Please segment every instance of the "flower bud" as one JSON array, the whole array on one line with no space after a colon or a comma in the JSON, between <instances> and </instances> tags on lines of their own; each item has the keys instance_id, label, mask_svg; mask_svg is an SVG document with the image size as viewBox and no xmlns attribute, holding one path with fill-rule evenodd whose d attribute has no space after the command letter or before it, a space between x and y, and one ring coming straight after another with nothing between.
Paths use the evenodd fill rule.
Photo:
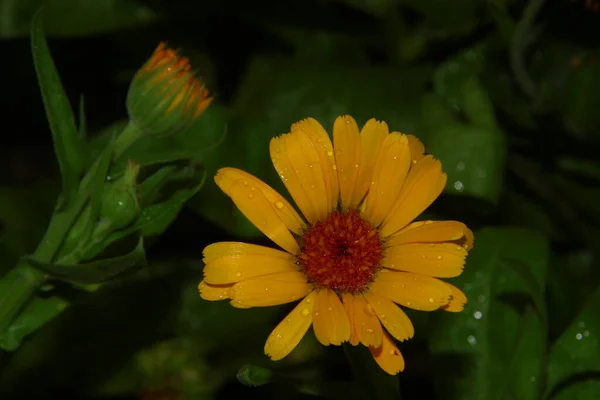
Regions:
<instances>
[{"instance_id":1,"label":"flower bud","mask_svg":"<svg viewBox=\"0 0 600 400\"><path fill-rule=\"evenodd\" d=\"M137 176L139 172L139 165L129 162L123 177L113 183L106 184L103 195L100 212L102 231L115 231L126 227L133 223L140 213L137 191Z\"/></svg>"},{"instance_id":2,"label":"flower bud","mask_svg":"<svg viewBox=\"0 0 600 400\"><path fill-rule=\"evenodd\" d=\"M143 132L158 135L171 134L186 128L206 109L213 99L202 81L195 76L187 58L179 56L176 51L166 47L165 43L160 43L152 56L140 69L136 74L130 86L127 98L127 108L131 121L140 127Z\"/></svg>"}]
</instances>

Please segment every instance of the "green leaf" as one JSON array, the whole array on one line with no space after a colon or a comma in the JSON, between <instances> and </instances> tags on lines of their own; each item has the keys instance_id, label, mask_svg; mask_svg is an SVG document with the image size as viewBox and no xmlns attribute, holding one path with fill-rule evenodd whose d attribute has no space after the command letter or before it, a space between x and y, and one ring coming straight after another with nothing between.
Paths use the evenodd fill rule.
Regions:
<instances>
[{"instance_id":1,"label":"green leaf","mask_svg":"<svg viewBox=\"0 0 600 400\"><path fill-rule=\"evenodd\" d=\"M419 100L432 70L425 65L405 69L385 67L349 67L344 65L326 64L271 58L257 58L251 64L237 93L226 135L222 144L200 156L209 176L213 177L218 168L228 166L240 168L260 178L285 195L285 190L271 163L269 152L269 142L272 137L288 131L292 124L306 117L314 117L330 132L336 117L345 114L353 115L361 126L370 118L385 120L391 129L409 133L415 131L419 122ZM243 236L256 236L260 233L238 212L233 204L213 183L205 187L190 203L191 207L205 218L232 233Z\"/></svg>"},{"instance_id":2,"label":"green leaf","mask_svg":"<svg viewBox=\"0 0 600 400\"><path fill-rule=\"evenodd\" d=\"M31 31L31 45L34 64L49 124L53 137L54 148L60 167L63 189L62 188L63 201L70 202L75 194L84 163L79 133L76 127L73 113L55 67L45 39L42 24L42 13L38 12L34 18Z\"/></svg>"},{"instance_id":3,"label":"green leaf","mask_svg":"<svg viewBox=\"0 0 600 400\"><path fill-rule=\"evenodd\" d=\"M432 154L442 162L443 168L448 176L446 191L450 193L468 195L484 199L494 204L498 203L504 184L504 172L507 147L506 140L503 133L496 129L486 129L454 122L450 122L436 128L427 134L424 141L427 152Z\"/></svg>"},{"instance_id":4,"label":"green leaf","mask_svg":"<svg viewBox=\"0 0 600 400\"><path fill-rule=\"evenodd\" d=\"M43 7L47 22L47 30L51 35L72 36L95 35L146 24L153 22L158 17L151 9L138 1L132 0L105 1L91 2L84 0L2 0L0 3L2 7L2 18L0 18L0 38L26 37L32 19L37 10Z\"/></svg>"},{"instance_id":5,"label":"green leaf","mask_svg":"<svg viewBox=\"0 0 600 400\"><path fill-rule=\"evenodd\" d=\"M67 301L58 297L52 297L46 298L34 297L25 308L0 337L0 347L5 350L10 351L16 350L20 345L24 337L36 331L63 311L68 305Z\"/></svg>"},{"instance_id":6,"label":"green leaf","mask_svg":"<svg viewBox=\"0 0 600 400\"><path fill-rule=\"evenodd\" d=\"M142 266L146 264L145 252L143 244L143 238L140 238L135 249L126 255L84 263L72 265L66 265L45 263L26 257L26 261L32 265L44 271L52 277L66 281L84 284L99 283L107 281L132 270L133 268Z\"/></svg>"},{"instance_id":7,"label":"green leaf","mask_svg":"<svg viewBox=\"0 0 600 400\"><path fill-rule=\"evenodd\" d=\"M464 291L469 300L463 312L457 314L449 313L437 314L435 326L431 328L430 350L436 357L436 389L446 399L504 399L508 394L518 399L538 399L544 378L541 362L545 355L545 333L542 322L531 307L533 303L530 286L523 283L523 279L512 270L501 265L509 259L519 261L520 265L526 266L540 289L544 287L549 253L548 242L532 230L499 228L481 230L475 234L476 242L468 257L463 275L451 281Z\"/></svg>"},{"instance_id":8,"label":"green leaf","mask_svg":"<svg viewBox=\"0 0 600 400\"><path fill-rule=\"evenodd\" d=\"M556 391L559 385L564 385L570 378L591 373L600 374L600 343L598 339L600 332L600 291L600 286L589 299L584 307L573 320L571 324L552 346L548 368L548 392ZM576 398L588 398L586 397L572 397Z\"/></svg>"},{"instance_id":9,"label":"green leaf","mask_svg":"<svg viewBox=\"0 0 600 400\"><path fill-rule=\"evenodd\" d=\"M238 372L236 376L239 382L246 386L255 387L264 385L270 383L274 374L268 369L262 367L251 365L244 365Z\"/></svg>"}]
</instances>

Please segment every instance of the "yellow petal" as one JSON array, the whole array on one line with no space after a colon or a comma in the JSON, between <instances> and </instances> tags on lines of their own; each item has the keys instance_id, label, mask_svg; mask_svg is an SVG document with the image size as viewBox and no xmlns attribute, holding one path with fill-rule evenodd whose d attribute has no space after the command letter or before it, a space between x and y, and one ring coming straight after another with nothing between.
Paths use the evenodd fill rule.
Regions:
<instances>
[{"instance_id":1,"label":"yellow petal","mask_svg":"<svg viewBox=\"0 0 600 400\"><path fill-rule=\"evenodd\" d=\"M463 310L465 305L467 302L467 298L465 294L459 289L457 287L446 282L443 282L448 286L452 292L450 302L446 306L442 307L445 311L452 312L459 312Z\"/></svg>"},{"instance_id":2,"label":"yellow petal","mask_svg":"<svg viewBox=\"0 0 600 400\"><path fill-rule=\"evenodd\" d=\"M369 191L366 198L365 207L363 216L374 226L379 226L384 219L390 212L396 201L406 178L411 164L410 153L406 136L396 132L393 132L386 137L379 153L373 174Z\"/></svg>"},{"instance_id":3,"label":"yellow petal","mask_svg":"<svg viewBox=\"0 0 600 400\"><path fill-rule=\"evenodd\" d=\"M261 180L246 172L235 168L223 168L218 172L223 175L227 175L227 179L245 182L250 186L262 192L262 193L270 203L273 209L290 231L299 234L303 231L306 225L300 216L289 202L279 193Z\"/></svg>"},{"instance_id":4,"label":"yellow petal","mask_svg":"<svg viewBox=\"0 0 600 400\"><path fill-rule=\"evenodd\" d=\"M243 215L268 237L285 250L293 254L299 253L299 248L298 243L277 213L274 206L257 186L244 179L236 179L236 175L231 173L231 169L220 169L215 177L216 183L233 201Z\"/></svg>"},{"instance_id":5,"label":"yellow petal","mask_svg":"<svg viewBox=\"0 0 600 400\"><path fill-rule=\"evenodd\" d=\"M359 173L359 168L361 160L361 140L358 127L355 120L350 116L346 115L338 117L335 121L333 131L333 139L335 152L335 156L340 192L340 201L343 209L353 208L357 207L362 199L355 195L355 190Z\"/></svg>"},{"instance_id":6,"label":"yellow petal","mask_svg":"<svg viewBox=\"0 0 600 400\"><path fill-rule=\"evenodd\" d=\"M234 284L229 291L229 295L234 302L242 306L253 307L271 306L288 303L304 297L312 291L312 285L306 281L306 277L299 271L283 272L247 279Z\"/></svg>"},{"instance_id":7,"label":"yellow petal","mask_svg":"<svg viewBox=\"0 0 600 400\"><path fill-rule=\"evenodd\" d=\"M426 156L421 160L413 165L401 190L397 200L390 213L384 221L381 227L381 235L384 237L390 236L403 228L425 210L441 193L446 183L447 175L441 171L441 163L437 160L430 156Z\"/></svg>"},{"instance_id":8,"label":"yellow petal","mask_svg":"<svg viewBox=\"0 0 600 400\"><path fill-rule=\"evenodd\" d=\"M202 299L212 301L229 299L228 293L232 285L213 285L207 284L203 279L198 286L199 293Z\"/></svg>"},{"instance_id":9,"label":"yellow petal","mask_svg":"<svg viewBox=\"0 0 600 400\"><path fill-rule=\"evenodd\" d=\"M340 345L344 342L349 340L350 336L350 326L347 314L337 294L332 289L320 289L316 291L315 303L313 313L313 327L315 335L319 342L326 346L330 344L336 345Z\"/></svg>"},{"instance_id":10,"label":"yellow petal","mask_svg":"<svg viewBox=\"0 0 600 400\"><path fill-rule=\"evenodd\" d=\"M410 243L421 243L444 242L458 241L470 233L472 238L472 233L463 223L456 221L418 221L410 224L406 227L390 237L386 238L386 246L392 246Z\"/></svg>"},{"instance_id":11,"label":"yellow petal","mask_svg":"<svg viewBox=\"0 0 600 400\"><path fill-rule=\"evenodd\" d=\"M311 325L314 305L315 301L315 293L313 292L304 298L272 332L266 342L264 349L265 353L273 360L280 360L290 353L297 345Z\"/></svg>"},{"instance_id":12,"label":"yellow petal","mask_svg":"<svg viewBox=\"0 0 600 400\"><path fill-rule=\"evenodd\" d=\"M378 121L373 118L364 125L360 133L361 151L358 176L352 197L360 202L365 196L370 188L375 166L381 147L389 133L388 125L382 121Z\"/></svg>"},{"instance_id":13,"label":"yellow petal","mask_svg":"<svg viewBox=\"0 0 600 400\"><path fill-rule=\"evenodd\" d=\"M473 248L474 244L474 235L472 231L468 228L467 229L466 227L464 239L463 237L464 242L462 243L458 242L467 250L469 250Z\"/></svg>"},{"instance_id":14,"label":"yellow petal","mask_svg":"<svg viewBox=\"0 0 600 400\"><path fill-rule=\"evenodd\" d=\"M378 274L374 282L369 286L372 293L390 300L394 302L413 309L424 311L432 311L448 304L450 300L451 290L445 283L437 279L422 275L413 273L381 270Z\"/></svg>"},{"instance_id":15,"label":"yellow petal","mask_svg":"<svg viewBox=\"0 0 600 400\"><path fill-rule=\"evenodd\" d=\"M396 270L412 272L435 277L445 278L454 277L460 275L463 269L467 252L465 248L459 245L452 243L411 243L390 247L385 249L382 264L385 267Z\"/></svg>"},{"instance_id":16,"label":"yellow petal","mask_svg":"<svg viewBox=\"0 0 600 400\"><path fill-rule=\"evenodd\" d=\"M290 254L273 248L262 246L241 242L216 242L205 247L203 251L203 262L207 264L220 257L246 254L257 255L263 255L273 257L277 257L286 259L290 259Z\"/></svg>"},{"instance_id":17,"label":"yellow petal","mask_svg":"<svg viewBox=\"0 0 600 400\"><path fill-rule=\"evenodd\" d=\"M425 149L423 143L417 138L413 135L407 135L410 149L411 157L413 164L419 161L424 157L424 153Z\"/></svg>"},{"instance_id":18,"label":"yellow petal","mask_svg":"<svg viewBox=\"0 0 600 400\"><path fill-rule=\"evenodd\" d=\"M325 218L331 210L327 207L331 201L325 182L323 167L328 168L322 165L319 154L303 130L295 130L294 132L282 135L271 140L270 153L273 164L284 184L309 222L313 223Z\"/></svg>"},{"instance_id":19,"label":"yellow petal","mask_svg":"<svg viewBox=\"0 0 600 400\"><path fill-rule=\"evenodd\" d=\"M297 271L298 269L294 256L281 252L288 257L282 257L267 255L246 254L225 256L214 259L204 267L204 280L208 283L214 285L230 284L251 278L276 273Z\"/></svg>"},{"instance_id":20,"label":"yellow petal","mask_svg":"<svg viewBox=\"0 0 600 400\"><path fill-rule=\"evenodd\" d=\"M381 325L373 309L362 294L356 294L344 293L342 296L345 309L348 315L351 326L352 333L350 343L354 344L359 342L366 346L373 346L377 347L381 345L382 331Z\"/></svg>"},{"instance_id":21,"label":"yellow petal","mask_svg":"<svg viewBox=\"0 0 600 400\"><path fill-rule=\"evenodd\" d=\"M308 118L292 125L291 131L302 130L307 136L318 154L320 161L327 192L327 209L330 211L337 207L339 195L339 191L333 146L328 134L321 124L313 118Z\"/></svg>"},{"instance_id":22,"label":"yellow petal","mask_svg":"<svg viewBox=\"0 0 600 400\"><path fill-rule=\"evenodd\" d=\"M386 372L391 375L395 375L404 370L405 364L403 357L401 353L393 341L388 335L384 333L381 346L376 348L372 347L369 347L370 352L380 367Z\"/></svg>"},{"instance_id":23,"label":"yellow petal","mask_svg":"<svg viewBox=\"0 0 600 400\"><path fill-rule=\"evenodd\" d=\"M382 324L393 337L400 341L406 340L414 336L414 328L412 323L404 311L390 300L384 297L379 296L370 291L365 293L365 297L375 312Z\"/></svg>"}]
</instances>

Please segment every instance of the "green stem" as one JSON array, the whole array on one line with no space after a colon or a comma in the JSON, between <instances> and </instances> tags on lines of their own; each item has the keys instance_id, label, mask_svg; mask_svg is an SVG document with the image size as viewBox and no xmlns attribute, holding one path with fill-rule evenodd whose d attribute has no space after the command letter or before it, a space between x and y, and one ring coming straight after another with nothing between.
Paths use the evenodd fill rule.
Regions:
<instances>
[{"instance_id":1,"label":"green stem","mask_svg":"<svg viewBox=\"0 0 600 400\"><path fill-rule=\"evenodd\" d=\"M142 133L137 125L130 121L121 133L120 133L115 142L115 147L113 159L117 159L121 157L124 152L135 142L140 139Z\"/></svg>"},{"instance_id":2,"label":"green stem","mask_svg":"<svg viewBox=\"0 0 600 400\"><path fill-rule=\"evenodd\" d=\"M27 262L22 260L0 280L0 337L24 308L25 308L36 291L47 280L47 274L32 267ZM79 217L89 200L89 195L79 195L74 202L61 209L56 207L44 236L32 256L37 261L49 263L54 260L68 233ZM137 127L130 123L121 133L116 140L114 158L118 158L140 137L141 133ZM87 193L87 188L91 183L92 177L89 171L93 171L100 160L98 158L79 184L79 193ZM71 259L74 264L80 260Z\"/></svg>"}]
</instances>

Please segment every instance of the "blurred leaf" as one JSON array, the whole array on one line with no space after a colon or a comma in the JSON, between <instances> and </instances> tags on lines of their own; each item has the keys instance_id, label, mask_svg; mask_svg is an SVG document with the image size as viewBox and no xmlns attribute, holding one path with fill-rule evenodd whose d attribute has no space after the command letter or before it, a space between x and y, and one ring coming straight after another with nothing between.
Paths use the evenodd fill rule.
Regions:
<instances>
[{"instance_id":1,"label":"blurred leaf","mask_svg":"<svg viewBox=\"0 0 600 400\"><path fill-rule=\"evenodd\" d=\"M594 160L587 159L575 157L563 156L558 161L558 167L562 170L568 173L572 173L578 175L582 177L588 178L596 180L600 180L600 163Z\"/></svg>"},{"instance_id":2,"label":"blurred leaf","mask_svg":"<svg viewBox=\"0 0 600 400\"><path fill-rule=\"evenodd\" d=\"M0 38L11 38L27 35L32 18L37 10L43 6L45 23L48 32L52 35L70 36L95 35L112 31L150 23L156 19L156 15L150 8L135 0L108 0L100 1L74 0L0 0L0 8L2 16L0 20Z\"/></svg>"},{"instance_id":3,"label":"blurred leaf","mask_svg":"<svg viewBox=\"0 0 600 400\"><path fill-rule=\"evenodd\" d=\"M561 390L556 394L550 397L551 400L563 400L596 399L600 398L600 380L598 376L595 376L590 379L586 377L582 377L582 379Z\"/></svg>"},{"instance_id":4,"label":"blurred leaf","mask_svg":"<svg viewBox=\"0 0 600 400\"><path fill-rule=\"evenodd\" d=\"M456 0L452 1L440 0L431 0L427 1L415 0L397 0L398 3L411 9L423 17L422 28L428 36L436 39L447 40L449 36L461 36L471 33L474 29L488 21L488 17L486 7L486 3L478 0Z\"/></svg>"},{"instance_id":5,"label":"blurred leaf","mask_svg":"<svg viewBox=\"0 0 600 400\"><path fill-rule=\"evenodd\" d=\"M419 98L431 73L430 67L423 66L407 69L382 67L354 68L332 64L325 65L306 62L278 59L258 58L252 62L236 97L232 120L228 127L227 135L223 143L213 151L203 154L202 160L207 169L208 175L212 177L218 168L229 166L243 169L257 176L285 195L286 191L271 164L269 153L269 142L272 137L289 131L291 124L307 117L314 117L330 132L336 117L343 114L353 115L361 126L372 117L386 121L391 129L406 132L413 132L418 124L418 114ZM190 206L204 217L229 232L243 236L255 236L259 233L236 209L230 200L215 185L209 184L190 202Z\"/></svg>"},{"instance_id":6,"label":"blurred leaf","mask_svg":"<svg viewBox=\"0 0 600 400\"><path fill-rule=\"evenodd\" d=\"M251 365L244 365L238 372L236 376L239 382L246 386L255 387L264 385L270 383L274 374L268 369L262 367Z\"/></svg>"},{"instance_id":7,"label":"blurred leaf","mask_svg":"<svg viewBox=\"0 0 600 400\"><path fill-rule=\"evenodd\" d=\"M131 360L136 353L173 334L176 321L175 317L180 309L180 293L182 285L191 279L195 281L187 264L179 261L172 261L166 264L155 264L117 282L104 284L100 290L78 297L63 313L26 340L3 367L0 377L0 399L47 397L58 388L62 388L60 397L74 387L77 397L88 398L85 394L107 379L109 375ZM61 294L73 296L68 290L62 291L58 286L54 289ZM82 368L88 366L82 375Z\"/></svg>"},{"instance_id":8,"label":"blurred leaf","mask_svg":"<svg viewBox=\"0 0 600 400\"><path fill-rule=\"evenodd\" d=\"M489 201L494 204L498 202L503 189L506 147L506 143L503 133L495 129L484 129L473 126L450 122L437 128L426 135L425 143L427 151L441 160L444 170L448 176L446 188L447 192L479 197Z\"/></svg>"},{"instance_id":9,"label":"blurred leaf","mask_svg":"<svg viewBox=\"0 0 600 400\"><path fill-rule=\"evenodd\" d=\"M69 302L58 297L50 297L46 298L34 297L25 308L0 337L0 347L8 351L13 351L17 349L24 337L34 332L43 326L67 308Z\"/></svg>"},{"instance_id":10,"label":"blurred leaf","mask_svg":"<svg viewBox=\"0 0 600 400\"><path fill-rule=\"evenodd\" d=\"M433 328L430 343L431 350L436 356L436 390L446 399L500 399L509 394L518 399L538 399L543 381L542 361L545 353L545 334L543 325L535 313L526 311L532 304L529 287L510 269L503 266L504 260L517 260L529 269L539 288L544 288L549 251L548 245L544 238L532 231L521 229L495 228L477 232L475 248L469 253L464 273L452 282L463 290L469 299L464 311L458 314L446 313L437 315L437 325Z\"/></svg>"},{"instance_id":11,"label":"blurred leaf","mask_svg":"<svg viewBox=\"0 0 600 400\"><path fill-rule=\"evenodd\" d=\"M486 93L477 78L481 71L485 54L484 44L479 44L449 59L437 68L434 77L434 88L437 95L457 115L441 110L445 107L432 98L425 104L422 112L427 119L432 112L432 118L425 122L423 138L427 151L441 160L448 177L446 190L451 193L464 194L482 198L494 204L499 200L503 185L506 149L507 145L504 133L500 131L496 123L493 106ZM467 120L468 125L461 121L460 116Z\"/></svg>"},{"instance_id":12,"label":"blurred leaf","mask_svg":"<svg viewBox=\"0 0 600 400\"><path fill-rule=\"evenodd\" d=\"M59 163L63 187L62 191L63 201L69 203L75 194L84 162L81 149L80 136L75 125L73 113L55 67L45 39L42 24L42 13L38 12L33 21L31 31L31 45L34 63L49 125L52 133L55 152Z\"/></svg>"},{"instance_id":13,"label":"blurred leaf","mask_svg":"<svg viewBox=\"0 0 600 400\"><path fill-rule=\"evenodd\" d=\"M479 75L483 68L486 55L486 44L482 42L455 55L446 60L436 68L433 78L434 88L437 95L453 110L460 110L464 107L465 101L465 83Z\"/></svg>"},{"instance_id":14,"label":"blurred leaf","mask_svg":"<svg viewBox=\"0 0 600 400\"><path fill-rule=\"evenodd\" d=\"M365 346L353 346L348 343L344 343L343 347L349 363L354 373L356 381L360 383L363 390L363 394L369 398L380 400L390 400L400 398L400 393L398 377L395 375L390 375L385 372L377 365L369 351Z\"/></svg>"},{"instance_id":15,"label":"blurred leaf","mask_svg":"<svg viewBox=\"0 0 600 400\"><path fill-rule=\"evenodd\" d=\"M600 132L600 116L597 110L597 105L600 101L600 64L596 62L584 65L574 71L567 87L566 97L564 103L564 117L567 128L580 135L593 136L597 139L598 132Z\"/></svg>"},{"instance_id":16,"label":"blurred leaf","mask_svg":"<svg viewBox=\"0 0 600 400\"><path fill-rule=\"evenodd\" d=\"M87 284L104 282L117 277L129 271L135 267L139 267L146 264L145 252L142 238L140 238L135 249L126 255L73 265L67 265L44 263L38 261L30 258L26 258L28 262L47 273L52 277L71 282Z\"/></svg>"},{"instance_id":17,"label":"blurred leaf","mask_svg":"<svg viewBox=\"0 0 600 400\"><path fill-rule=\"evenodd\" d=\"M4 250L0 264L0 275L14 264L22 254L27 253L33 250L44 233L45 227L54 207L54 202L58 189L55 182L44 180L22 187L0 187L0 244Z\"/></svg>"},{"instance_id":18,"label":"blurred leaf","mask_svg":"<svg viewBox=\"0 0 600 400\"><path fill-rule=\"evenodd\" d=\"M600 343L598 338L600 333L600 292L600 286L589 299L584 307L566 330L555 343L551 349L548 370L548 391L555 391L559 385L565 384L567 380L581 374L592 373L600 374Z\"/></svg>"}]
</instances>

